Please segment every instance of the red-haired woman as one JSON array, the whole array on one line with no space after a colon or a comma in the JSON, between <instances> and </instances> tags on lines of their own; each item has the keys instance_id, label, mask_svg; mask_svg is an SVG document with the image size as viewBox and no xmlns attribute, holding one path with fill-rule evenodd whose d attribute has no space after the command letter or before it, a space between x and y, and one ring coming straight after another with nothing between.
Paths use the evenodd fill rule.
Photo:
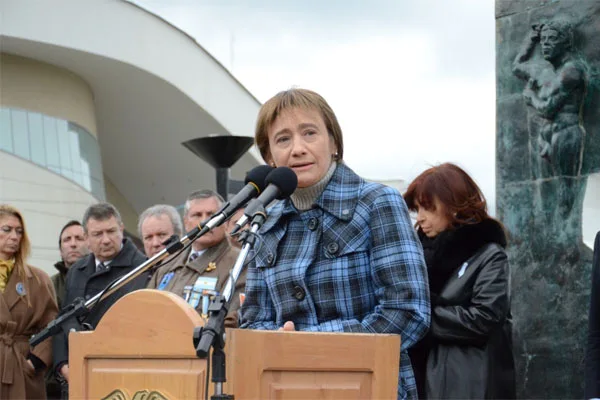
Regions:
<instances>
[{"instance_id":1,"label":"red-haired woman","mask_svg":"<svg viewBox=\"0 0 600 400\"><path fill-rule=\"evenodd\" d=\"M424 171L410 184L404 197L409 209L417 213L417 230L423 246L428 271L432 311L430 331L427 337L409 352L415 373L420 398L451 399L515 398L515 375L512 351L509 281L509 265L505 251L506 239L503 226L488 215L486 202L480 189L470 176L455 164L445 163Z\"/></svg>"},{"instance_id":2,"label":"red-haired woman","mask_svg":"<svg viewBox=\"0 0 600 400\"><path fill-rule=\"evenodd\" d=\"M28 341L30 336L39 332L57 315L57 307L52 282L45 272L26 264L30 249L30 244L21 213L13 207L0 204L0 399L46 399L44 371L51 364L52 358L51 340L49 338L32 349Z\"/></svg>"}]
</instances>

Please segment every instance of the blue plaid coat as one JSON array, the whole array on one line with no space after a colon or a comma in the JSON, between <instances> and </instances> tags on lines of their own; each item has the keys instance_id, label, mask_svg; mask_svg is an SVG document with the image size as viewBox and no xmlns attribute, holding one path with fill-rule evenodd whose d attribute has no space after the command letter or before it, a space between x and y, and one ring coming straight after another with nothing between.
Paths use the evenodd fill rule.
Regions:
<instances>
[{"instance_id":1,"label":"blue plaid coat","mask_svg":"<svg viewBox=\"0 0 600 400\"><path fill-rule=\"evenodd\" d=\"M242 328L272 330L280 329L286 321L293 321L297 330L309 331L401 334L401 359L398 394L400 399L417 397L414 377L407 350L426 334L430 319L430 310L426 268L420 243L412 226L405 203L397 190L378 184L366 182L343 164L339 164L326 188L316 201L316 208L299 213L289 199L279 202L269 210L269 217L259 232L262 239L255 244L255 250L250 256L245 293L246 298L242 308Z\"/></svg>"}]
</instances>

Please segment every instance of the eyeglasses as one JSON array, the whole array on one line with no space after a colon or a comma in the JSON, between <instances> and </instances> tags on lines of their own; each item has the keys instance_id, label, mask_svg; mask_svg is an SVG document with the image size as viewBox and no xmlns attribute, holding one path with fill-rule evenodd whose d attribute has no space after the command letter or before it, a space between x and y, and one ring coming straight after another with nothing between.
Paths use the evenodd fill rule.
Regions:
<instances>
[{"instance_id":1,"label":"eyeglasses","mask_svg":"<svg viewBox=\"0 0 600 400\"><path fill-rule=\"evenodd\" d=\"M3 233L10 234L10 232L14 230L15 232L18 236L22 236L24 233L24 231L22 227L12 227L7 225L3 225L5 226L0 227L0 229Z\"/></svg>"}]
</instances>

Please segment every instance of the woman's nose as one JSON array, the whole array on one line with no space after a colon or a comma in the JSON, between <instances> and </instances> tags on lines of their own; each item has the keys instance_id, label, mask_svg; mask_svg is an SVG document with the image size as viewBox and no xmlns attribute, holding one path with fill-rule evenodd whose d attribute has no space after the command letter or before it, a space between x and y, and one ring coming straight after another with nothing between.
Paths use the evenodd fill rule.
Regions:
<instances>
[{"instance_id":1,"label":"woman's nose","mask_svg":"<svg viewBox=\"0 0 600 400\"><path fill-rule=\"evenodd\" d=\"M306 152L306 148L302 140L293 140L292 145L292 154L296 155L300 155L305 153Z\"/></svg>"}]
</instances>

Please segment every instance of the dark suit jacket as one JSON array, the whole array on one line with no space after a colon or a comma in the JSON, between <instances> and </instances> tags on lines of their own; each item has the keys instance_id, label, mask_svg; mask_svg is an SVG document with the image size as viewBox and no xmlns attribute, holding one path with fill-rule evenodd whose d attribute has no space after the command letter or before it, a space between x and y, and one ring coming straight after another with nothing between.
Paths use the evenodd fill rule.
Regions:
<instances>
[{"instance_id":1,"label":"dark suit jacket","mask_svg":"<svg viewBox=\"0 0 600 400\"><path fill-rule=\"evenodd\" d=\"M86 301L106 288L111 282L127 273L144 262L146 258L129 239L124 239L122 249L111 262L108 269L100 272L96 272L95 258L93 254L89 254L78 261L70 268L66 278L66 293L62 313L65 307L72 303L76 298L81 297ZM116 301L126 294L132 291L145 288L149 278L148 272L145 272L103 300L93 308L83 322L89 324L94 328L105 313ZM55 369L68 361L68 336L62 332L53 337L53 358Z\"/></svg>"},{"instance_id":2,"label":"dark suit jacket","mask_svg":"<svg viewBox=\"0 0 600 400\"><path fill-rule=\"evenodd\" d=\"M600 231L596 236L594 247L594 255L592 267L592 274L591 293L589 313L589 317L588 340L585 359L585 398L587 399L600 397Z\"/></svg>"}]
</instances>

